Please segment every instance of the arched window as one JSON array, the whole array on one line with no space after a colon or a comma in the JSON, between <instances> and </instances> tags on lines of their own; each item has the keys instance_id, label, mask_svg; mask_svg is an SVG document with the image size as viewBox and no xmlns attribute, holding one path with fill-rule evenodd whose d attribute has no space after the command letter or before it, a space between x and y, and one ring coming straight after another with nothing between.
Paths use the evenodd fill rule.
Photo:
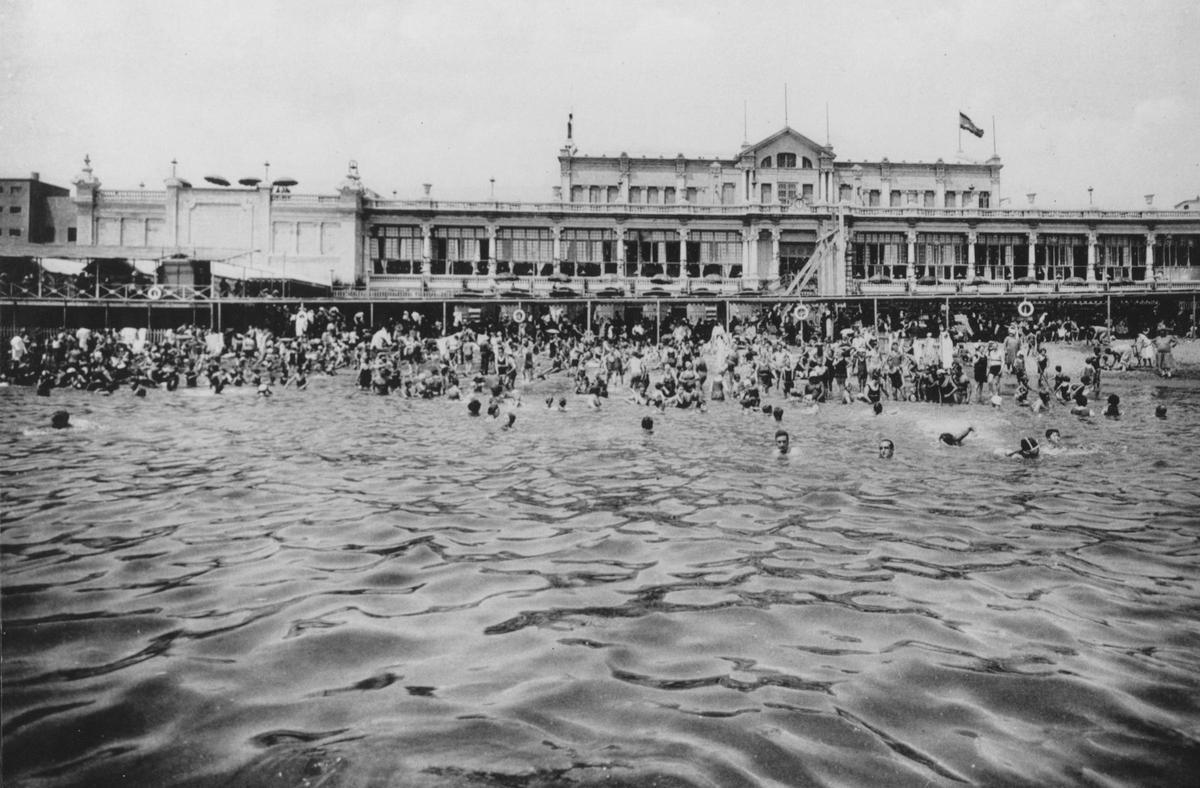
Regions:
<instances>
[{"instance_id":1,"label":"arched window","mask_svg":"<svg viewBox=\"0 0 1200 788\"><path fill-rule=\"evenodd\" d=\"M813 169L813 164L811 159L807 157L803 157L801 167L803 169Z\"/></svg>"},{"instance_id":2,"label":"arched window","mask_svg":"<svg viewBox=\"0 0 1200 788\"><path fill-rule=\"evenodd\" d=\"M780 168L795 168L797 164L797 157L795 153L781 153L776 155L777 165Z\"/></svg>"},{"instance_id":3,"label":"arched window","mask_svg":"<svg viewBox=\"0 0 1200 788\"><path fill-rule=\"evenodd\" d=\"M768 169L772 167L772 157L768 156L763 158L760 164L760 168Z\"/></svg>"}]
</instances>

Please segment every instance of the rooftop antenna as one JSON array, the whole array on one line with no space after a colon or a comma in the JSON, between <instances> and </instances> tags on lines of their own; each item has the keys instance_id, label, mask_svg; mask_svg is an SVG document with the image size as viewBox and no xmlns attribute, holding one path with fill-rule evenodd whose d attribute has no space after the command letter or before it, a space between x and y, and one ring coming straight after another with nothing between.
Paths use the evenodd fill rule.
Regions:
<instances>
[{"instance_id":1,"label":"rooftop antenna","mask_svg":"<svg viewBox=\"0 0 1200 788\"><path fill-rule=\"evenodd\" d=\"M998 157L997 148L996 134L995 127L995 118L996 117L992 116L993 136L993 153L994 157Z\"/></svg>"}]
</instances>

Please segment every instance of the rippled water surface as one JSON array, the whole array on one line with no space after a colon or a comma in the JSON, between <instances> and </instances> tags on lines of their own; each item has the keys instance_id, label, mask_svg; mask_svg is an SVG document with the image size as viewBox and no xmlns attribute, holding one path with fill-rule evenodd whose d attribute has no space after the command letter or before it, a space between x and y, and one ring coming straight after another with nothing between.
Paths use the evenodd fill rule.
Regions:
<instances>
[{"instance_id":1,"label":"rippled water surface","mask_svg":"<svg viewBox=\"0 0 1200 788\"><path fill-rule=\"evenodd\" d=\"M594 413L573 397L567 413L547 412L539 400L563 385L543 382L528 395L512 432L466 415L462 404L360 394L343 375L262 402L241 392L152 392L149 398L0 389L3 660L3 778L6 785L367 786L538 785L1191 785L1200 771L1200 413L1195 382L1125 390L1121 421L1036 418L1025 412L901 404L877 419L859 405L784 416L798 451L786 460L771 456L774 421L729 407L657 415L654 435L641 434L641 409L615 399ZM1061 426L1070 448L1033 462L997 454L1050 425ZM960 449L939 446L935 435L973 423L977 430ZM71 409L75 430L42 429L58 407ZM879 436L897 441L894 460L874 456ZM1167 422L1150 415L1157 402L1169 405Z\"/></svg>"}]
</instances>

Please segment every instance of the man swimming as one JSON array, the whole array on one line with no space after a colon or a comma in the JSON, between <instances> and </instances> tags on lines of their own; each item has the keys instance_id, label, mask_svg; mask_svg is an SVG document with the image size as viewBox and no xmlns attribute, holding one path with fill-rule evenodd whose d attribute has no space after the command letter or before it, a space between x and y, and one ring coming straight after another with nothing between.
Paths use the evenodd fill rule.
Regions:
<instances>
[{"instance_id":1,"label":"man swimming","mask_svg":"<svg viewBox=\"0 0 1200 788\"><path fill-rule=\"evenodd\" d=\"M939 440L943 443L950 446L961 446L963 441L968 435L974 431L973 426L969 426L966 430L957 436L948 432L944 432L939 436Z\"/></svg>"},{"instance_id":2,"label":"man swimming","mask_svg":"<svg viewBox=\"0 0 1200 788\"><path fill-rule=\"evenodd\" d=\"M894 455L894 442L889 439L881 439L878 446L878 454L881 459L891 459Z\"/></svg>"},{"instance_id":3,"label":"man swimming","mask_svg":"<svg viewBox=\"0 0 1200 788\"><path fill-rule=\"evenodd\" d=\"M1020 443L1020 448L1011 452L1009 452L1007 456L1011 457L1018 454L1023 458L1030 459L1038 457L1040 452L1040 447L1038 441L1034 438L1031 437L1027 438L1023 438Z\"/></svg>"}]
</instances>

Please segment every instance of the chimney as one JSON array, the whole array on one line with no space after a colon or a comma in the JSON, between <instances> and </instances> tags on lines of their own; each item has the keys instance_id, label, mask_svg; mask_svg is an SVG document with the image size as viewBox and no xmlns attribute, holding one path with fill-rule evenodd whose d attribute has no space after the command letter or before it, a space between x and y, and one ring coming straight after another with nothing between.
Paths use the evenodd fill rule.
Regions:
<instances>
[{"instance_id":1,"label":"chimney","mask_svg":"<svg viewBox=\"0 0 1200 788\"><path fill-rule=\"evenodd\" d=\"M1029 205L1034 205L1036 197L1036 193L1027 193L1027 197Z\"/></svg>"},{"instance_id":2,"label":"chimney","mask_svg":"<svg viewBox=\"0 0 1200 788\"><path fill-rule=\"evenodd\" d=\"M1153 204L1154 194L1146 194L1145 196L1146 206L1152 206Z\"/></svg>"},{"instance_id":3,"label":"chimney","mask_svg":"<svg viewBox=\"0 0 1200 788\"><path fill-rule=\"evenodd\" d=\"M430 197L432 185L431 183L424 183L423 186L425 198L429 199Z\"/></svg>"},{"instance_id":4,"label":"chimney","mask_svg":"<svg viewBox=\"0 0 1200 788\"><path fill-rule=\"evenodd\" d=\"M30 173L30 179L35 182L40 180L40 173L35 171Z\"/></svg>"}]
</instances>

